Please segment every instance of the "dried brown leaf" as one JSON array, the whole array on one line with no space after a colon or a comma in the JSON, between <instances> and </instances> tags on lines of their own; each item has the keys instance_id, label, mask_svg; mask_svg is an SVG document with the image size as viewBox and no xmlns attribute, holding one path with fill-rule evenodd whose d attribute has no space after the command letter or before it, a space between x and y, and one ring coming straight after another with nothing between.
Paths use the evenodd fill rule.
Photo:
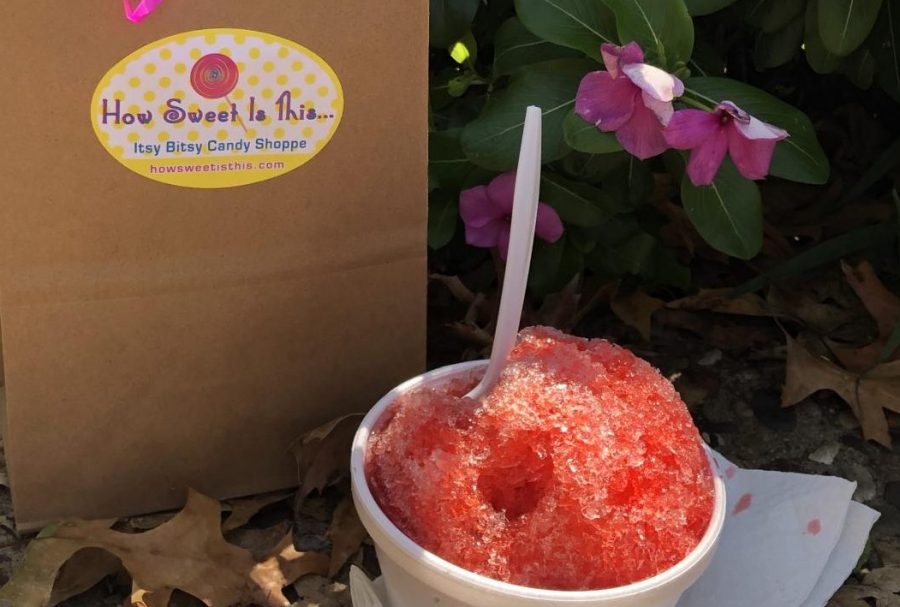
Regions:
<instances>
[{"instance_id":1,"label":"dried brown leaf","mask_svg":"<svg viewBox=\"0 0 900 607\"><path fill-rule=\"evenodd\" d=\"M772 316L772 312L764 299L755 294L750 293L735 297L730 296L732 289L725 288L721 289L700 289L697 294L667 303L666 308L697 311L701 310L727 314L764 317Z\"/></svg>"},{"instance_id":2,"label":"dried brown leaf","mask_svg":"<svg viewBox=\"0 0 900 607\"><path fill-rule=\"evenodd\" d=\"M289 533L273 553L258 561L247 551L226 542L222 535L219 502L195 492L190 492L185 508L169 521L150 531L138 534L128 534L110 530L108 525L78 521L61 524L33 542L21 571L0 592L0 596L19 606L46 604L57 571L78 549L99 548L116 555L133 578L132 604L142 607L166 607L173 591L177 589L200 599L209 607L233 607L251 605L266 607L290 607L281 589L307 573L327 571L328 557L322 554L297 552Z\"/></svg>"},{"instance_id":3,"label":"dried brown leaf","mask_svg":"<svg viewBox=\"0 0 900 607\"><path fill-rule=\"evenodd\" d=\"M123 570L121 561L114 554L98 548L85 548L75 553L61 568L52 589L49 605L52 607L70 598L78 595L88 590L105 578Z\"/></svg>"},{"instance_id":4,"label":"dried brown leaf","mask_svg":"<svg viewBox=\"0 0 900 607\"><path fill-rule=\"evenodd\" d=\"M255 515L268 506L272 505L285 500L292 495L292 492L283 491L267 495L237 500L230 500L226 503L231 507L231 513L224 522L222 529L224 533L241 527L248 523Z\"/></svg>"},{"instance_id":5,"label":"dried brown leaf","mask_svg":"<svg viewBox=\"0 0 900 607\"><path fill-rule=\"evenodd\" d=\"M301 488L297 496L298 506L313 491L321 491L349 475L349 462L353 437L363 417L363 414L350 414L336 419L305 434L295 441L290 450L296 457Z\"/></svg>"},{"instance_id":6,"label":"dried brown leaf","mask_svg":"<svg viewBox=\"0 0 900 607\"><path fill-rule=\"evenodd\" d=\"M849 585L841 588L828 604L828 607L872 607L874 603L874 607L900 607L900 596L893 594L872 586L862 585Z\"/></svg>"},{"instance_id":7,"label":"dried brown leaf","mask_svg":"<svg viewBox=\"0 0 900 607\"><path fill-rule=\"evenodd\" d=\"M346 562L358 552L363 542L368 535L366 530L359 518L348 488L346 495L336 508L328 532L328 536L332 543L332 550L328 576L333 577L339 572Z\"/></svg>"},{"instance_id":8,"label":"dried brown leaf","mask_svg":"<svg viewBox=\"0 0 900 607\"><path fill-rule=\"evenodd\" d=\"M879 366L866 374L859 374L840 367L828 359L811 354L805 347L787 335L787 354L786 379L782 397L782 406L792 406L820 389L833 391L846 401L862 426L864 437L890 447L891 437L884 409L900 412L900 361Z\"/></svg>"},{"instance_id":9,"label":"dried brown leaf","mask_svg":"<svg viewBox=\"0 0 900 607\"><path fill-rule=\"evenodd\" d=\"M886 288L880 280L869 262L864 261L854 267L842 261L842 269L847 280L877 324L880 336L885 339L889 336L900 321L900 299Z\"/></svg>"},{"instance_id":10,"label":"dried brown leaf","mask_svg":"<svg viewBox=\"0 0 900 607\"><path fill-rule=\"evenodd\" d=\"M823 303L816 298L812 292L804 290L787 288L772 284L767 292L766 301L773 315L796 319L814 331L826 335L857 318L857 314L841 306Z\"/></svg>"},{"instance_id":11,"label":"dried brown leaf","mask_svg":"<svg viewBox=\"0 0 900 607\"><path fill-rule=\"evenodd\" d=\"M50 603L53 587L61 568L72 556L86 547L79 542L51 537L56 526L50 526L28 545L21 565L11 580L0 589L0 607L13 606L42 606ZM113 521L80 522L87 532L96 531L106 531Z\"/></svg>"},{"instance_id":12,"label":"dried brown leaf","mask_svg":"<svg viewBox=\"0 0 900 607\"><path fill-rule=\"evenodd\" d=\"M665 305L664 301L650 296L639 289L626 294L618 290L611 300L611 309L618 318L627 325L637 330L645 341L650 341L652 325L652 318L654 313Z\"/></svg>"},{"instance_id":13,"label":"dried brown leaf","mask_svg":"<svg viewBox=\"0 0 900 607\"><path fill-rule=\"evenodd\" d=\"M437 274L430 274L429 278L444 285L456 300L467 305L471 305L475 300L476 296L462 281L458 276L452 276Z\"/></svg>"}]
</instances>

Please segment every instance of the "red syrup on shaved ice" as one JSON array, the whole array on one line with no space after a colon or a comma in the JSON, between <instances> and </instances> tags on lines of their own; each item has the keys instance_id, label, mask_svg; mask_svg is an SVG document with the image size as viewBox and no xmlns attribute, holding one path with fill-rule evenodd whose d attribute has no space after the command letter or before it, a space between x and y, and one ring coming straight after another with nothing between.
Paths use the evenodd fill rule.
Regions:
<instances>
[{"instance_id":1,"label":"red syrup on shaved ice","mask_svg":"<svg viewBox=\"0 0 900 607\"><path fill-rule=\"evenodd\" d=\"M379 507L404 534L427 550L471 572L516 585L557 590L597 590L630 584L653 576L675 565L697 546L710 524L714 503L714 485L707 455L686 407L669 381L642 359L606 341L572 337L550 328L523 329L499 383L479 402L464 397L478 382L479 374L454 379L438 387L417 389L398 398L378 421L367 448L366 478Z\"/></svg>"}]
</instances>

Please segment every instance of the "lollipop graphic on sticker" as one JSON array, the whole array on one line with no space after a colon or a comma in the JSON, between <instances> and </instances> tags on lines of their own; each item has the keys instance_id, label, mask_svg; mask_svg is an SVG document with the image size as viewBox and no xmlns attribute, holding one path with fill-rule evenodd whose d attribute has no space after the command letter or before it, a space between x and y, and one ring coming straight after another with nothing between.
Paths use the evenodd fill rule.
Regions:
<instances>
[{"instance_id":1,"label":"lollipop graphic on sticker","mask_svg":"<svg viewBox=\"0 0 900 607\"><path fill-rule=\"evenodd\" d=\"M190 82L193 89L201 96L208 99L224 99L231 105L230 93L237 87L240 76L238 67L234 61L225 54L213 53L204 56L197 60L191 71ZM237 117L243 129L247 130L242 119Z\"/></svg>"}]
</instances>

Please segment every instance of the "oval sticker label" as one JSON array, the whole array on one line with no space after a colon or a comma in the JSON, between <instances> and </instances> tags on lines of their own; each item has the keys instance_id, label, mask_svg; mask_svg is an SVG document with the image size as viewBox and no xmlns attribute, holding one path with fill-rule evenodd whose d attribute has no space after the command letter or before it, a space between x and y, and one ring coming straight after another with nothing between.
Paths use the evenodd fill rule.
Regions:
<instances>
[{"instance_id":1,"label":"oval sticker label","mask_svg":"<svg viewBox=\"0 0 900 607\"><path fill-rule=\"evenodd\" d=\"M227 188L268 180L291 171L311 160L330 140L340 123L344 101L341 85L335 73L323 59L297 43L265 33L235 29L208 29L179 34L147 45L120 62L104 76L92 99L91 118L96 134L107 151L123 165L144 177L176 186L200 188Z\"/></svg>"}]
</instances>

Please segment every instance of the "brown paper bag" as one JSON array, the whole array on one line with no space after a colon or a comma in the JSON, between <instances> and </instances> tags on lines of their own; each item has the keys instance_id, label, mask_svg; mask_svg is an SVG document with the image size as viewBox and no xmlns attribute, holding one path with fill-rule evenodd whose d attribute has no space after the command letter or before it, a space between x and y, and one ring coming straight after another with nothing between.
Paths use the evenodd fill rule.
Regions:
<instances>
[{"instance_id":1,"label":"brown paper bag","mask_svg":"<svg viewBox=\"0 0 900 607\"><path fill-rule=\"evenodd\" d=\"M88 3L8 2L0 5L0 48L4 57L3 136L0 152L0 308L7 401L5 442L18 524L26 529L60 517L113 517L180 506L187 486L223 498L285 488L298 480L288 445L304 430L347 412L364 410L393 385L421 371L424 361L424 315L426 178L427 4L407 1L167 0L140 25L125 20L120 2L96 0Z\"/></svg>"}]
</instances>

